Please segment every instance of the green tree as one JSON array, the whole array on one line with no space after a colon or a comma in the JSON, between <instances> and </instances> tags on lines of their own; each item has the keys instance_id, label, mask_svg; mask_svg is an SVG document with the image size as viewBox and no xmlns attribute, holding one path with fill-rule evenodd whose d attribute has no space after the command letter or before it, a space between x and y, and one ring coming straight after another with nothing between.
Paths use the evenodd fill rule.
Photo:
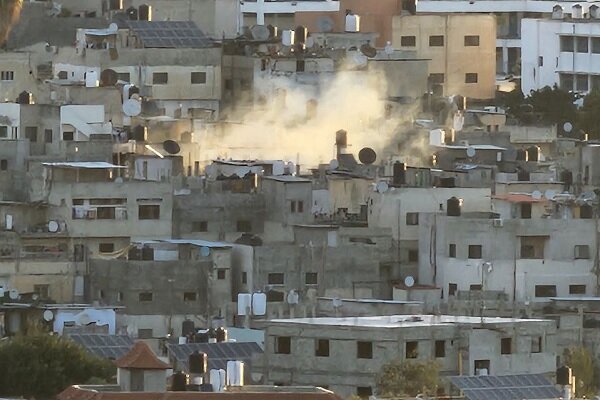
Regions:
<instances>
[{"instance_id":1,"label":"green tree","mask_svg":"<svg viewBox=\"0 0 600 400\"><path fill-rule=\"evenodd\" d=\"M38 399L49 398L59 393L72 384L84 384L94 377L109 381L114 375L116 369L110 361L98 358L90 354L70 340L46 334L38 334L30 336L19 336L11 339L0 345L0 396L13 396L34 397Z\"/></svg>"},{"instance_id":2,"label":"green tree","mask_svg":"<svg viewBox=\"0 0 600 400\"><path fill-rule=\"evenodd\" d=\"M593 89L589 94L584 97L583 105L578 116L578 124L584 132L589 134L590 139L600 139L600 89Z\"/></svg>"},{"instance_id":3,"label":"green tree","mask_svg":"<svg viewBox=\"0 0 600 400\"><path fill-rule=\"evenodd\" d=\"M574 103L576 99L574 94L559 88L555 85L551 88L547 86L537 91L533 91L526 97L525 102L532 105L535 112L544 114L544 121L553 124L562 123L566 121L575 122L576 118L576 107Z\"/></svg>"},{"instance_id":4,"label":"green tree","mask_svg":"<svg viewBox=\"0 0 600 400\"><path fill-rule=\"evenodd\" d=\"M595 367L592 355L586 347L576 347L565 350L565 364L572 368L572 372L575 379L575 393L578 398L585 396L589 398L595 396L597 393L598 386L595 377Z\"/></svg>"},{"instance_id":5,"label":"green tree","mask_svg":"<svg viewBox=\"0 0 600 400\"><path fill-rule=\"evenodd\" d=\"M384 396L414 396L421 394L435 395L439 382L439 366L434 360L397 360L384 365L381 370L376 379L376 385L378 394Z\"/></svg>"}]
</instances>

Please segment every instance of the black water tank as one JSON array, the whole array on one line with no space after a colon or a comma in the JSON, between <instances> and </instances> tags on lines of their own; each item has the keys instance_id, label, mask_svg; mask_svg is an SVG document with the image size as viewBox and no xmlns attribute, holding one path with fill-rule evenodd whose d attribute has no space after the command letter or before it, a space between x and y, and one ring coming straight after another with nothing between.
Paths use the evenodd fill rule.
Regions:
<instances>
[{"instance_id":1,"label":"black water tank","mask_svg":"<svg viewBox=\"0 0 600 400\"><path fill-rule=\"evenodd\" d=\"M528 171L524 170L519 170L517 173L517 180L520 181L529 181L530 179L530 174Z\"/></svg>"},{"instance_id":2,"label":"black water tank","mask_svg":"<svg viewBox=\"0 0 600 400\"><path fill-rule=\"evenodd\" d=\"M26 91L22 91L18 96L17 101L18 104L32 104L33 102L33 100L32 93Z\"/></svg>"},{"instance_id":3,"label":"black water tank","mask_svg":"<svg viewBox=\"0 0 600 400\"><path fill-rule=\"evenodd\" d=\"M173 374L172 377L171 387L171 391L186 391L186 387L188 384L188 375L183 372L180 371Z\"/></svg>"},{"instance_id":4,"label":"black water tank","mask_svg":"<svg viewBox=\"0 0 600 400\"><path fill-rule=\"evenodd\" d=\"M194 321L188 320L187 319L182 322L182 336L186 336L195 332L195 326Z\"/></svg>"},{"instance_id":5,"label":"black water tank","mask_svg":"<svg viewBox=\"0 0 600 400\"><path fill-rule=\"evenodd\" d=\"M196 351L189 355L189 372L192 374L203 374L207 372L208 368L207 364L208 360L207 354L197 351Z\"/></svg>"},{"instance_id":6,"label":"black water tank","mask_svg":"<svg viewBox=\"0 0 600 400\"><path fill-rule=\"evenodd\" d=\"M302 26L297 26L295 29L295 33L294 37L295 43L306 43L307 36L308 34L308 30L306 27Z\"/></svg>"},{"instance_id":7,"label":"black water tank","mask_svg":"<svg viewBox=\"0 0 600 400\"><path fill-rule=\"evenodd\" d=\"M136 125L136 126L132 128L131 137L131 139L136 141L137 142L145 142L147 139L147 127L140 125Z\"/></svg>"},{"instance_id":8,"label":"black water tank","mask_svg":"<svg viewBox=\"0 0 600 400\"><path fill-rule=\"evenodd\" d=\"M139 20L148 21L152 21L152 9L150 5L143 4L138 7L138 18Z\"/></svg>"},{"instance_id":9,"label":"black water tank","mask_svg":"<svg viewBox=\"0 0 600 400\"><path fill-rule=\"evenodd\" d=\"M516 152L516 160L519 161L528 161L528 153L527 151L522 149L518 149Z\"/></svg>"},{"instance_id":10,"label":"black water tank","mask_svg":"<svg viewBox=\"0 0 600 400\"><path fill-rule=\"evenodd\" d=\"M559 367L556 371L556 384L558 385L565 386L570 385L572 372L571 368L570 368L566 366L562 366L564 367Z\"/></svg>"},{"instance_id":11,"label":"black water tank","mask_svg":"<svg viewBox=\"0 0 600 400\"><path fill-rule=\"evenodd\" d=\"M138 94L139 96L140 90L137 86L133 85L129 87L128 92L128 98L131 98L133 94Z\"/></svg>"},{"instance_id":12,"label":"black water tank","mask_svg":"<svg viewBox=\"0 0 600 400\"><path fill-rule=\"evenodd\" d=\"M580 206L580 218L583 219L592 219L593 217L594 212L593 211L593 207L587 204L583 204L585 205Z\"/></svg>"},{"instance_id":13,"label":"black water tank","mask_svg":"<svg viewBox=\"0 0 600 400\"><path fill-rule=\"evenodd\" d=\"M561 178L562 182L566 185L571 185L573 182L573 173L569 170L565 170L561 172Z\"/></svg>"},{"instance_id":14,"label":"black water tank","mask_svg":"<svg viewBox=\"0 0 600 400\"><path fill-rule=\"evenodd\" d=\"M461 214L461 200L456 197L451 197L451 198L447 200L446 208L447 210L447 216L460 216Z\"/></svg>"},{"instance_id":15,"label":"black water tank","mask_svg":"<svg viewBox=\"0 0 600 400\"><path fill-rule=\"evenodd\" d=\"M208 333L209 340L210 339L215 339L215 341L217 337L217 333L215 329L213 328L209 328Z\"/></svg>"},{"instance_id":16,"label":"black water tank","mask_svg":"<svg viewBox=\"0 0 600 400\"><path fill-rule=\"evenodd\" d=\"M119 10L123 9L123 0L109 0L109 9L112 10Z\"/></svg>"},{"instance_id":17,"label":"black water tank","mask_svg":"<svg viewBox=\"0 0 600 400\"><path fill-rule=\"evenodd\" d=\"M459 110L465 110L467 107L466 98L463 96L459 95L455 95L453 100Z\"/></svg>"},{"instance_id":18,"label":"black water tank","mask_svg":"<svg viewBox=\"0 0 600 400\"><path fill-rule=\"evenodd\" d=\"M402 185L406 183L406 164L396 161L393 165L393 173L392 184L396 186L398 186Z\"/></svg>"},{"instance_id":19,"label":"black water tank","mask_svg":"<svg viewBox=\"0 0 600 400\"><path fill-rule=\"evenodd\" d=\"M336 133L336 140L335 142L336 146L347 146L347 131L343 130L338 130Z\"/></svg>"},{"instance_id":20,"label":"black water tank","mask_svg":"<svg viewBox=\"0 0 600 400\"><path fill-rule=\"evenodd\" d=\"M129 20L138 20L138 11L135 7L131 7L126 10L126 14Z\"/></svg>"},{"instance_id":21,"label":"black water tank","mask_svg":"<svg viewBox=\"0 0 600 400\"><path fill-rule=\"evenodd\" d=\"M539 159L539 148L536 146L532 146L527 149L527 151L528 161L535 162L537 162Z\"/></svg>"},{"instance_id":22,"label":"black water tank","mask_svg":"<svg viewBox=\"0 0 600 400\"><path fill-rule=\"evenodd\" d=\"M224 327L220 327L216 329L216 338L217 342L226 342L228 337L227 331Z\"/></svg>"}]
</instances>

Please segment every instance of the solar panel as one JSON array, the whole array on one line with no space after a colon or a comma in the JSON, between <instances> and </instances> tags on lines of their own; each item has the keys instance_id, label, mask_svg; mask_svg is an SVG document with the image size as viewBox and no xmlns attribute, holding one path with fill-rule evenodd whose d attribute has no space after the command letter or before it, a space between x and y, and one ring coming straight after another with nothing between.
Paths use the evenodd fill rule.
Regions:
<instances>
[{"instance_id":1,"label":"solar panel","mask_svg":"<svg viewBox=\"0 0 600 400\"><path fill-rule=\"evenodd\" d=\"M561 397L561 393L555 387L543 374L524 374L522 375L492 376L464 376L450 377L451 383L463 392L464 396L469 400L510 400L533 399L551 399Z\"/></svg>"},{"instance_id":2,"label":"solar panel","mask_svg":"<svg viewBox=\"0 0 600 400\"><path fill-rule=\"evenodd\" d=\"M204 34L196 25L193 21L127 21L128 26L138 37L145 48L204 48L213 46L213 41Z\"/></svg>"},{"instance_id":3,"label":"solar panel","mask_svg":"<svg viewBox=\"0 0 600 400\"><path fill-rule=\"evenodd\" d=\"M133 339L127 336L122 336L103 334L70 334L68 337L75 342L91 353L100 357L110 359L117 359L128 353L134 345Z\"/></svg>"},{"instance_id":4,"label":"solar panel","mask_svg":"<svg viewBox=\"0 0 600 400\"><path fill-rule=\"evenodd\" d=\"M177 344L167 344L170 359L175 359L178 366L187 371L189 355L196 351L206 353L208 358L208 369L226 369L227 361L242 361L249 364L253 355L257 353L262 355L263 351L257 343L227 342L219 343L199 343Z\"/></svg>"}]
</instances>

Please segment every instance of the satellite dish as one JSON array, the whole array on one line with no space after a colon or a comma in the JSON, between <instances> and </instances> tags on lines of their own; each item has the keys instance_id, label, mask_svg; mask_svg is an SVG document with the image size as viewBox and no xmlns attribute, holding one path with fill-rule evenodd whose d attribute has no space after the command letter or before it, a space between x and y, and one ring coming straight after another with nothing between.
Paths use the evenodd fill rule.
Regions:
<instances>
[{"instance_id":1,"label":"satellite dish","mask_svg":"<svg viewBox=\"0 0 600 400\"><path fill-rule=\"evenodd\" d=\"M268 40L270 36L270 32L267 26L263 25L255 25L251 27L250 32L253 39L259 41L264 41Z\"/></svg>"},{"instance_id":2,"label":"satellite dish","mask_svg":"<svg viewBox=\"0 0 600 400\"><path fill-rule=\"evenodd\" d=\"M118 25L115 23L111 23L108 28L109 33L110 32L114 32L115 34L118 30Z\"/></svg>"},{"instance_id":3,"label":"satellite dish","mask_svg":"<svg viewBox=\"0 0 600 400\"><path fill-rule=\"evenodd\" d=\"M334 170L338 168L339 167L339 163L338 160L334 159L332 159L329 164L329 170Z\"/></svg>"},{"instance_id":4,"label":"satellite dish","mask_svg":"<svg viewBox=\"0 0 600 400\"><path fill-rule=\"evenodd\" d=\"M52 311L50 310L45 310L43 314L43 319L48 322L52 321L54 319L54 315Z\"/></svg>"},{"instance_id":5,"label":"satellite dish","mask_svg":"<svg viewBox=\"0 0 600 400\"><path fill-rule=\"evenodd\" d=\"M334 29L335 25L335 24L332 18L328 16L319 16L316 21L317 29L321 32L330 32Z\"/></svg>"},{"instance_id":6,"label":"satellite dish","mask_svg":"<svg viewBox=\"0 0 600 400\"><path fill-rule=\"evenodd\" d=\"M19 297L19 291L16 289L11 289L9 292L9 298L12 300L17 300Z\"/></svg>"},{"instance_id":7,"label":"satellite dish","mask_svg":"<svg viewBox=\"0 0 600 400\"><path fill-rule=\"evenodd\" d=\"M553 200L556 194L556 192L552 190L548 189L550 190L546 190L544 194L544 197L549 200Z\"/></svg>"},{"instance_id":8,"label":"satellite dish","mask_svg":"<svg viewBox=\"0 0 600 400\"><path fill-rule=\"evenodd\" d=\"M139 94L137 93L133 93L130 98L131 100L140 101L141 101L141 98Z\"/></svg>"},{"instance_id":9,"label":"satellite dish","mask_svg":"<svg viewBox=\"0 0 600 400\"><path fill-rule=\"evenodd\" d=\"M117 83L118 79L118 75L114 70L110 69L106 69L101 72L100 77L100 86L113 86Z\"/></svg>"},{"instance_id":10,"label":"satellite dish","mask_svg":"<svg viewBox=\"0 0 600 400\"><path fill-rule=\"evenodd\" d=\"M53 233L57 232L59 228L59 224L55 221L52 220L48 222L48 231Z\"/></svg>"},{"instance_id":11,"label":"satellite dish","mask_svg":"<svg viewBox=\"0 0 600 400\"><path fill-rule=\"evenodd\" d=\"M376 160L376 153L372 148L366 147L360 150L358 155L359 157L360 162L366 165L368 165L373 164Z\"/></svg>"},{"instance_id":12,"label":"satellite dish","mask_svg":"<svg viewBox=\"0 0 600 400\"><path fill-rule=\"evenodd\" d=\"M563 125L563 129L566 133L570 133L573 129L573 126L571 122L565 122Z\"/></svg>"},{"instance_id":13,"label":"satellite dish","mask_svg":"<svg viewBox=\"0 0 600 400\"><path fill-rule=\"evenodd\" d=\"M163 143L163 149L168 153L173 155L179 153L181 149L180 148L179 144L173 140L165 140Z\"/></svg>"},{"instance_id":14,"label":"satellite dish","mask_svg":"<svg viewBox=\"0 0 600 400\"><path fill-rule=\"evenodd\" d=\"M415 280L413 276L407 276L404 281L405 286L411 288L409 287L413 287L415 283Z\"/></svg>"},{"instance_id":15,"label":"satellite dish","mask_svg":"<svg viewBox=\"0 0 600 400\"><path fill-rule=\"evenodd\" d=\"M534 191L533 191L531 195L533 199L538 200L540 200L542 197L542 193L540 191L536 190Z\"/></svg>"},{"instance_id":16,"label":"satellite dish","mask_svg":"<svg viewBox=\"0 0 600 400\"><path fill-rule=\"evenodd\" d=\"M127 116L131 117L138 116L141 112L141 102L137 101L138 100L128 99L130 100L126 100L123 104L123 113Z\"/></svg>"},{"instance_id":17,"label":"satellite dish","mask_svg":"<svg viewBox=\"0 0 600 400\"><path fill-rule=\"evenodd\" d=\"M299 300L299 298L298 294L294 289L290 290L287 296L287 303L291 305L296 304L298 304Z\"/></svg>"},{"instance_id":18,"label":"satellite dish","mask_svg":"<svg viewBox=\"0 0 600 400\"><path fill-rule=\"evenodd\" d=\"M200 252L201 256L206 257L208 257L210 254L210 249L209 247L203 246L202 248L201 246Z\"/></svg>"},{"instance_id":19,"label":"satellite dish","mask_svg":"<svg viewBox=\"0 0 600 400\"><path fill-rule=\"evenodd\" d=\"M474 157L476 153L475 147L469 146L466 151L467 156L470 158Z\"/></svg>"},{"instance_id":20,"label":"satellite dish","mask_svg":"<svg viewBox=\"0 0 600 400\"><path fill-rule=\"evenodd\" d=\"M388 192L389 186L386 181L381 181L377 183L376 188L377 192L382 193Z\"/></svg>"},{"instance_id":21,"label":"satellite dish","mask_svg":"<svg viewBox=\"0 0 600 400\"><path fill-rule=\"evenodd\" d=\"M394 53L394 49L390 41L387 41L385 46L384 49L385 54L389 56L393 54Z\"/></svg>"},{"instance_id":22,"label":"satellite dish","mask_svg":"<svg viewBox=\"0 0 600 400\"><path fill-rule=\"evenodd\" d=\"M333 298L332 300L332 304L334 308L340 308L343 304L342 300L338 298Z\"/></svg>"},{"instance_id":23,"label":"satellite dish","mask_svg":"<svg viewBox=\"0 0 600 400\"><path fill-rule=\"evenodd\" d=\"M363 44L360 48L361 53L367 57L371 58L376 57L377 53L377 50L368 44Z\"/></svg>"}]
</instances>

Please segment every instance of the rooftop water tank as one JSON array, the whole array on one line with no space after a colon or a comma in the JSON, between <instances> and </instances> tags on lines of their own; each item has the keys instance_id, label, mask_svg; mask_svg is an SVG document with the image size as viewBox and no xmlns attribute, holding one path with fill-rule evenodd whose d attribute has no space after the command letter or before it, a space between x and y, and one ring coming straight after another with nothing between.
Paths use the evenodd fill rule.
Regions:
<instances>
[{"instance_id":1,"label":"rooftop water tank","mask_svg":"<svg viewBox=\"0 0 600 400\"><path fill-rule=\"evenodd\" d=\"M348 32L359 32L360 30L360 17L357 15L350 13L346 15L345 20L345 31Z\"/></svg>"}]
</instances>

